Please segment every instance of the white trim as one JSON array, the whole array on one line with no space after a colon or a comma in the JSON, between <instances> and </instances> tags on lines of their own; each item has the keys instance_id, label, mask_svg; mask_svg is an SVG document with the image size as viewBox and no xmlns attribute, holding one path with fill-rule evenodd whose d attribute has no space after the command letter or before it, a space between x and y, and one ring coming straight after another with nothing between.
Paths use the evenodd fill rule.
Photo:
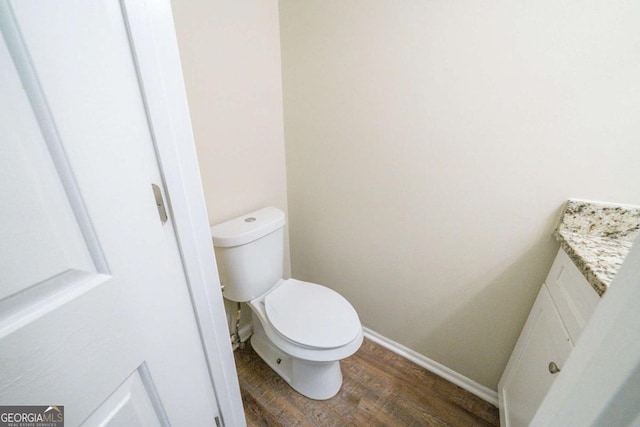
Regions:
<instances>
[{"instance_id":1,"label":"white trim","mask_svg":"<svg viewBox=\"0 0 640 427\"><path fill-rule=\"evenodd\" d=\"M416 364L445 379L450 382L466 390L487 402L492 404L497 407L498 405L498 397L497 392L486 387L451 369L378 333L368 328L363 327L365 337Z\"/></svg>"},{"instance_id":2,"label":"white trim","mask_svg":"<svg viewBox=\"0 0 640 427\"><path fill-rule=\"evenodd\" d=\"M180 250L204 349L223 424L229 426L245 426L246 423L229 335L210 233L183 78L170 1L121 0L125 16L146 108L161 171L163 176L170 215Z\"/></svg>"}]
</instances>

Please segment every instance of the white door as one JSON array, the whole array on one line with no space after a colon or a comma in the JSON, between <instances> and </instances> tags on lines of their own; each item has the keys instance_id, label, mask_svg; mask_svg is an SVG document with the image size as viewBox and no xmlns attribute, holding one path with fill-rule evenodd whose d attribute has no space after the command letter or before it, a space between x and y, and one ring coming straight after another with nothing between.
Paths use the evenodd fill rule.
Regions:
<instances>
[{"instance_id":1,"label":"white door","mask_svg":"<svg viewBox=\"0 0 640 427\"><path fill-rule=\"evenodd\" d=\"M65 425L157 425L196 426L215 425L218 409L171 221L161 222L151 184L163 187L127 32L126 20L119 2L106 0L0 2L0 25L3 37L0 43L0 405L64 405Z\"/></svg>"}]
</instances>

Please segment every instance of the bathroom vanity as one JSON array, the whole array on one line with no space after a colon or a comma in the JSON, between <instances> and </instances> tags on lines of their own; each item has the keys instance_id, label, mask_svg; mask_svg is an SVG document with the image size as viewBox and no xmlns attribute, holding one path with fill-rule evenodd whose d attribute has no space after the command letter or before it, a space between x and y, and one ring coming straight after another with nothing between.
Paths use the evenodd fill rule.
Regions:
<instances>
[{"instance_id":1,"label":"bathroom vanity","mask_svg":"<svg viewBox=\"0 0 640 427\"><path fill-rule=\"evenodd\" d=\"M561 222L553 234L560 243L560 248L546 279L542 286L500 381L498 387L501 427L527 426L531 420L553 382L561 372L563 366L585 326L628 253L640 229L640 208L570 200L565 207Z\"/></svg>"}]
</instances>

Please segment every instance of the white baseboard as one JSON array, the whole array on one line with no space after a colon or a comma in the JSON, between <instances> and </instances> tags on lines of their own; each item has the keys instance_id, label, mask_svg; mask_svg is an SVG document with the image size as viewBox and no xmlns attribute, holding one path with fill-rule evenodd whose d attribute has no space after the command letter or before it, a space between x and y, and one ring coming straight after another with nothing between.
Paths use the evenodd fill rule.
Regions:
<instances>
[{"instance_id":1,"label":"white baseboard","mask_svg":"<svg viewBox=\"0 0 640 427\"><path fill-rule=\"evenodd\" d=\"M489 403L498 406L498 397L497 392L490 389L445 366L378 333L368 328L363 327L365 337L420 366L475 395ZM252 324L249 323L240 328L239 333L242 342L248 341L253 332ZM233 350L237 349L237 344L233 344Z\"/></svg>"},{"instance_id":2,"label":"white baseboard","mask_svg":"<svg viewBox=\"0 0 640 427\"><path fill-rule=\"evenodd\" d=\"M363 327L365 337L420 366L473 394L491 404L498 407L498 397L497 392L492 390L437 362L432 360L421 354L385 337L369 328Z\"/></svg>"}]
</instances>

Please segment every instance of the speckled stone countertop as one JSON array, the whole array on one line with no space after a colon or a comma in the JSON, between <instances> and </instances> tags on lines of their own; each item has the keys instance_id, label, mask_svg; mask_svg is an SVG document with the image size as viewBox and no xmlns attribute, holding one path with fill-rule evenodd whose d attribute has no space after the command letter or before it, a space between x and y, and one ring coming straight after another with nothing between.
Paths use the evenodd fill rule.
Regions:
<instances>
[{"instance_id":1,"label":"speckled stone countertop","mask_svg":"<svg viewBox=\"0 0 640 427\"><path fill-rule=\"evenodd\" d=\"M600 296L604 294L625 258L640 231L640 208L572 200L568 200L562 219L554 234L564 250Z\"/></svg>"}]
</instances>

